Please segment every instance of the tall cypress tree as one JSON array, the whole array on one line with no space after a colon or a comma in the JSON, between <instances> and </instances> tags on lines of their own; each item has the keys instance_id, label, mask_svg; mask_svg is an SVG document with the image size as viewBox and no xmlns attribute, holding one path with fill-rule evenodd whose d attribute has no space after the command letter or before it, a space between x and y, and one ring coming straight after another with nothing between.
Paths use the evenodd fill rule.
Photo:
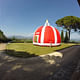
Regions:
<instances>
[{"instance_id":1,"label":"tall cypress tree","mask_svg":"<svg viewBox=\"0 0 80 80\"><path fill-rule=\"evenodd\" d=\"M61 42L64 42L64 33L62 29L61 34Z\"/></svg>"},{"instance_id":2,"label":"tall cypress tree","mask_svg":"<svg viewBox=\"0 0 80 80\"><path fill-rule=\"evenodd\" d=\"M69 42L69 36L67 30L66 32L64 42L67 42L65 43Z\"/></svg>"}]
</instances>

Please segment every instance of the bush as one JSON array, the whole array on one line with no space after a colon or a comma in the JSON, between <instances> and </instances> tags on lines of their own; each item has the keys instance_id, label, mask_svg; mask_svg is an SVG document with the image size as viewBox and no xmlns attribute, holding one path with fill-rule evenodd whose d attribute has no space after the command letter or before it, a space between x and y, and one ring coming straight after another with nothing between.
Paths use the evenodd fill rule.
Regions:
<instances>
[{"instance_id":1,"label":"bush","mask_svg":"<svg viewBox=\"0 0 80 80\"><path fill-rule=\"evenodd\" d=\"M32 43L33 42L32 39L28 39L30 40L26 40L26 43Z\"/></svg>"},{"instance_id":2,"label":"bush","mask_svg":"<svg viewBox=\"0 0 80 80\"><path fill-rule=\"evenodd\" d=\"M11 43L32 43L33 42L32 39L16 39L11 41L13 42Z\"/></svg>"}]
</instances>

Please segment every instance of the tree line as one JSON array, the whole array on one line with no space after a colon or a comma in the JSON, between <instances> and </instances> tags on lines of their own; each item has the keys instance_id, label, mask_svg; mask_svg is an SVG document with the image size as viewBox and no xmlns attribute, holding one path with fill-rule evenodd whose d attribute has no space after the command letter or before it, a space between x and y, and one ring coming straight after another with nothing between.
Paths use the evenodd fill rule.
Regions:
<instances>
[{"instance_id":1,"label":"tree line","mask_svg":"<svg viewBox=\"0 0 80 80\"><path fill-rule=\"evenodd\" d=\"M80 18L75 16L66 16L62 18L57 20L56 23L58 27L61 27L66 30L66 34L65 37L64 42L69 42L70 40L70 35L72 30L75 32L80 32ZM61 38L63 43L63 30L61 33Z\"/></svg>"}]
</instances>

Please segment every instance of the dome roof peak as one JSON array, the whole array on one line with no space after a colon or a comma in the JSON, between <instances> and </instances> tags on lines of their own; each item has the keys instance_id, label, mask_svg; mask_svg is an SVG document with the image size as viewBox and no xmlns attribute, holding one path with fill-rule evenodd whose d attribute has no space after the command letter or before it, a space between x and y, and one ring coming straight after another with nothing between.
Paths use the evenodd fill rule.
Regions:
<instances>
[{"instance_id":1,"label":"dome roof peak","mask_svg":"<svg viewBox=\"0 0 80 80\"><path fill-rule=\"evenodd\" d=\"M47 18L44 26L50 26L50 24L49 23Z\"/></svg>"},{"instance_id":2,"label":"dome roof peak","mask_svg":"<svg viewBox=\"0 0 80 80\"><path fill-rule=\"evenodd\" d=\"M48 23L48 19L46 19L46 23Z\"/></svg>"}]
</instances>

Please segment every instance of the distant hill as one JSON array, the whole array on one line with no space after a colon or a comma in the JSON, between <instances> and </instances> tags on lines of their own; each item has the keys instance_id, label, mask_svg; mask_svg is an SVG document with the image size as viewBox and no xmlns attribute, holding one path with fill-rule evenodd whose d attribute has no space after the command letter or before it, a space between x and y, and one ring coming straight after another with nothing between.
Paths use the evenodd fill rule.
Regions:
<instances>
[{"instance_id":1,"label":"distant hill","mask_svg":"<svg viewBox=\"0 0 80 80\"><path fill-rule=\"evenodd\" d=\"M12 36L8 36L8 38L13 38L14 37L18 39L32 39L32 36L24 36L18 35L14 35Z\"/></svg>"}]
</instances>

